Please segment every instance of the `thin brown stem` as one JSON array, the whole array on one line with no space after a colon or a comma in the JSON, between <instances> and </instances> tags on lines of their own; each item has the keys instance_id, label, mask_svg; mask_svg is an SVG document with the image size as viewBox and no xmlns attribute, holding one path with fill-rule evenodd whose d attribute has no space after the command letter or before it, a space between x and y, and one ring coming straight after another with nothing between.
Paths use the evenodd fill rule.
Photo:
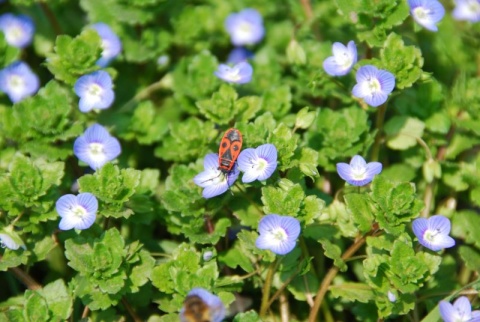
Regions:
<instances>
[{"instance_id":1,"label":"thin brown stem","mask_svg":"<svg viewBox=\"0 0 480 322\"><path fill-rule=\"evenodd\" d=\"M311 310L308 321L311 322L316 322L318 312L322 304L324 298L327 292L330 285L335 277L339 271L339 269L337 266L333 266L327 273L324 278L316 295L314 305ZM368 234L356 240L345 252L342 256L342 260L347 260L365 243L366 237L372 235L373 231Z\"/></svg>"},{"instance_id":2,"label":"thin brown stem","mask_svg":"<svg viewBox=\"0 0 480 322\"><path fill-rule=\"evenodd\" d=\"M84 319L86 319L88 317L90 310L88 306L85 306L84 310L83 310L81 318Z\"/></svg>"},{"instance_id":3,"label":"thin brown stem","mask_svg":"<svg viewBox=\"0 0 480 322\"><path fill-rule=\"evenodd\" d=\"M63 34L62 29L55 15L48 6L46 2L40 2L39 5L41 9L47 18L51 25L56 36Z\"/></svg>"},{"instance_id":4,"label":"thin brown stem","mask_svg":"<svg viewBox=\"0 0 480 322\"><path fill-rule=\"evenodd\" d=\"M128 302L124 296L121 301L124 306L132 318L135 322L141 322L142 320L136 313Z\"/></svg>"},{"instance_id":5,"label":"thin brown stem","mask_svg":"<svg viewBox=\"0 0 480 322\"><path fill-rule=\"evenodd\" d=\"M290 321L289 314L289 306L288 297L286 293L284 292L283 291L280 295L279 299L280 313L281 318L281 322L288 322Z\"/></svg>"},{"instance_id":6,"label":"thin brown stem","mask_svg":"<svg viewBox=\"0 0 480 322\"><path fill-rule=\"evenodd\" d=\"M302 6L306 17L309 21L310 20L313 18L313 11L309 0L300 0Z\"/></svg>"},{"instance_id":7,"label":"thin brown stem","mask_svg":"<svg viewBox=\"0 0 480 322\"><path fill-rule=\"evenodd\" d=\"M297 270L284 282L273 296L269 299L268 303L268 307L270 307L275 300L279 297L291 281L295 278L298 273L298 270Z\"/></svg>"},{"instance_id":8,"label":"thin brown stem","mask_svg":"<svg viewBox=\"0 0 480 322\"><path fill-rule=\"evenodd\" d=\"M33 290L37 290L42 288L42 285L37 282L28 274L21 269L17 267L12 267L7 270L14 274L16 278L20 280L28 289ZM0 259L1 261L1 257L0 255Z\"/></svg>"}]
</instances>

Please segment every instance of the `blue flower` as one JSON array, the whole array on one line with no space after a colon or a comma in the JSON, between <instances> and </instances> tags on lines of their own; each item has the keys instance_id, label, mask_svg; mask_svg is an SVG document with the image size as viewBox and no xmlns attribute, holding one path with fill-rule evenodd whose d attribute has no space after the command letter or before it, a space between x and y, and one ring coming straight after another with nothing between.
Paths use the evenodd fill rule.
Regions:
<instances>
[{"instance_id":1,"label":"blue flower","mask_svg":"<svg viewBox=\"0 0 480 322\"><path fill-rule=\"evenodd\" d=\"M397 298L395 294L389 290L387 293L388 300L393 303L396 302Z\"/></svg>"},{"instance_id":2,"label":"blue flower","mask_svg":"<svg viewBox=\"0 0 480 322\"><path fill-rule=\"evenodd\" d=\"M374 176L378 174L382 171L382 164L378 162L371 162L367 164L363 157L355 155L350 162L350 164L344 163L337 163L336 167L338 173L341 178L347 182L352 185L359 186L363 186L369 183L373 180Z\"/></svg>"},{"instance_id":3,"label":"blue flower","mask_svg":"<svg viewBox=\"0 0 480 322\"><path fill-rule=\"evenodd\" d=\"M263 39L265 32L262 17L258 11L249 8L243 10L238 13L234 13L228 16L225 22L225 28L230 35L232 44L236 46L239 46L255 44L259 42Z\"/></svg>"},{"instance_id":4,"label":"blue flower","mask_svg":"<svg viewBox=\"0 0 480 322\"><path fill-rule=\"evenodd\" d=\"M0 233L0 247L5 248L11 249L12 250L16 250L20 248L26 249L26 247L21 239L14 233L8 228L12 228L10 227L6 227L4 233Z\"/></svg>"},{"instance_id":5,"label":"blue flower","mask_svg":"<svg viewBox=\"0 0 480 322\"><path fill-rule=\"evenodd\" d=\"M10 13L7 13L0 16L0 29L4 33L6 41L10 45L14 47L23 48L29 45L32 41L35 29L34 23L29 17L24 15L20 15L16 16Z\"/></svg>"},{"instance_id":6,"label":"blue flower","mask_svg":"<svg viewBox=\"0 0 480 322\"><path fill-rule=\"evenodd\" d=\"M105 67L109 64L111 60L118 56L122 49L122 44L119 38L106 23L97 23L90 26L95 30L96 30L100 37L102 42L101 44L102 48L102 57L97 61L97 65L101 67Z\"/></svg>"},{"instance_id":7,"label":"blue flower","mask_svg":"<svg viewBox=\"0 0 480 322\"><path fill-rule=\"evenodd\" d=\"M238 165L240 171L245 172L242 178L242 182L247 183L257 180L263 181L269 178L275 170L277 166L277 148L272 144L265 144L255 148L257 149L250 148L243 150L240 154L237 161Z\"/></svg>"},{"instance_id":8,"label":"blue flower","mask_svg":"<svg viewBox=\"0 0 480 322\"><path fill-rule=\"evenodd\" d=\"M253 58L253 53L243 47L236 47L230 52L228 57L227 60L227 64L231 64L234 65L244 61L246 61L252 58Z\"/></svg>"},{"instance_id":9,"label":"blue flower","mask_svg":"<svg viewBox=\"0 0 480 322\"><path fill-rule=\"evenodd\" d=\"M455 3L456 5L452 13L453 18L457 20L464 20L469 21L473 23L480 21L480 0L456 0Z\"/></svg>"},{"instance_id":10,"label":"blue flower","mask_svg":"<svg viewBox=\"0 0 480 322\"><path fill-rule=\"evenodd\" d=\"M110 136L109 132L105 128L98 124L95 124L86 129L83 135L77 138L74 143L74 153L78 158L80 160L88 164L92 169L96 170L102 167L103 165L119 156L121 152L121 147L119 141L114 137Z\"/></svg>"},{"instance_id":11,"label":"blue flower","mask_svg":"<svg viewBox=\"0 0 480 322\"><path fill-rule=\"evenodd\" d=\"M416 22L425 28L431 31L437 31L438 29L436 25L443 17L445 13L445 9L439 1L435 0L407 0L410 7L410 13Z\"/></svg>"},{"instance_id":12,"label":"blue flower","mask_svg":"<svg viewBox=\"0 0 480 322\"><path fill-rule=\"evenodd\" d=\"M275 214L270 214L265 216L260 220L258 228L260 235L256 241L256 246L260 249L267 249L279 255L285 255L294 249L296 242L301 230L299 221L292 217L286 216L282 216Z\"/></svg>"},{"instance_id":13,"label":"blue flower","mask_svg":"<svg viewBox=\"0 0 480 322\"><path fill-rule=\"evenodd\" d=\"M419 243L425 247L434 251L438 251L447 248L453 247L455 244L455 240L448 235L451 229L451 224L449 219L441 215L434 215L427 219L425 218L418 218L414 220L412 224L412 228L414 233L418 239Z\"/></svg>"},{"instance_id":14,"label":"blue flower","mask_svg":"<svg viewBox=\"0 0 480 322\"><path fill-rule=\"evenodd\" d=\"M234 183L238 177L239 171L235 164L233 168L229 173L225 173L218 168L218 154L214 153L206 154L204 161L204 171L194 177L193 182L204 189L202 193L203 197L207 199L220 195L227 191Z\"/></svg>"},{"instance_id":15,"label":"blue flower","mask_svg":"<svg viewBox=\"0 0 480 322\"><path fill-rule=\"evenodd\" d=\"M232 67L224 64L220 64L217 71L213 72L217 77L225 81L230 83L243 84L250 82L253 74L253 69L251 65L247 62L244 61L237 64Z\"/></svg>"},{"instance_id":16,"label":"blue flower","mask_svg":"<svg viewBox=\"0 0 480 322\"><path fill-rule=\"evenodd\" d=\"M354 41L349 41L346 47L339 42L335 42L332 47L332 51L333 55L324 60L323 67L327 74L334 76L341 76L345 75L350 71L357 61L357 49Z\"/></svg>"},{"instance_id":17,"label":"blue flower","mask_svg":"<svg viewBox=\"0 0 480 322\"><path fill-rule=\"evenodd\" d=\"M74 85L74 92L80 97L79 108L81 112L87 112L93 109L107 109L112 105L115 95L112 88L113 86L112 80L110 76L107 72L101 70L80 77Z\"/></svg>"},{"instance_id":18,"label":"blue flower","mask_svg":"<svg viewBox=\"0 0 480 322\"><path fill-rule=\"evenodd\" d=\"M443 300L439 302L439 308L440 314L444 322L462 322L460 321L469 322L480 322L480 311L476 310L472 312L470 303L467 297L461 296L455 301L453 305L448 302Z\"/></svg>"},{"instance_id":19,"label":"blue flower","mask_svg":"<svg viewBox=\"0 0 480 322\"><path fill-rule=\"evenodd\" d=\"M201 314L201 321L220 322L225 318L226 311L223 303L220 298L212 294L205 289L196 287L192 289L188 294L184 302L184 304L180 312L180 318L181 322L199 321L197 314ZM204 309L199 312L200 308L204 308Z\"/></svg>"},{"instance_id":20,"label":"blue flower","mask_svg":"<svg viewBox=\"0 0 480 322\"><path fill-rule=\"evenodd\" d=\"M0 91L5 92L13 103L16 103L36 93L39 88L40 84L39 78L37 76L30 68L27 64L21 61L17 61L0 71Z\"/></svg>"},{"instance_id":21,"label":"blue flower","mask_svg":"<svg viewBox=\"0 0 480 322\"><path fill-rule=\"evenodd\" d=\"M65 195L59 198L56 203L56 210L61 218L59 225L60 230L69 230L73 228L82 230L91 227L95 221L98 208L98 202L95 196L90 193L81 193L76 196L72 194Z\"/></svg>"},{"instance_id":22,"label":"blue flower","mask_svg":"<svg viewBox=\"0 0 480 322\"><path fill-rule=\"evenodd\" d=\"M386 102L388 96L393 90L395 86L395 78L393 74L387 71L378 69L374 66L370 65L366 65L359 68L356 75L357 84L353 87L352 93L355 97L364 99L367 104L373 107L376 107Z\"/></svg>"}]
</instances>

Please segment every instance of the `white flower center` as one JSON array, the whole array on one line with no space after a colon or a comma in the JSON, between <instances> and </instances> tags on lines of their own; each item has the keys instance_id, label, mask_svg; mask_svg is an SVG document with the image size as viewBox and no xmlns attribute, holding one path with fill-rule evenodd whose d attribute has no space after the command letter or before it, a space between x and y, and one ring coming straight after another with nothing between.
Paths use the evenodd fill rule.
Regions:
<instances>
[{"instance_id":1,"label":"white flower center","mask_svg":"<svg viewBox=\"0 0 480 322\"><path fill-rule=\"evenodd\" d=\"M480 3L478 1L474 0L475 1L469 1L467 5L468 10L475 14L479 14L480 12Z\"/></svg>"},{"instance_id":2,"label":"white flower center","mask_svg":"<svg viewBox=\"0 0 480 322\"><path fill-rule=\"evenodd\" d=\"M366 178L367 174L367 169L363 167L352 167L352 174L354 179L357 180L362 180Z\"/></svg>"},{"instance_id":3,"label":"white flower center","mask_svg":"<svg viewBox=\"0 0 480 322\"><path fill-rule=\"evenodd\" d=\"M252 27L250 23L247 22L243 22L239 24L239 28L238 26L240 32L246 34L250 34L252 30Z\"/></svg>"},{"instance_id":4,"label":"white flower center","mask_svg":"<svg viewBox=\"0 0 480 322\"><path fill-rule=\"evenodd\" d=\"M13 74L14 75L10 75L8 79L8 83L11 89L15 89L19 90L24 88L25 86L25 80L21 76Z\"/></svg>"},{"instance_id":5,"label":"white flower center","mask_svg":"<svg viewBox=\"0 0 480 322\"><path fill-rule=\"evenodd\" d=\"M239 71L240 72L238 68L230 68L227 72L227 79L232 82L235 82L241 80L241 76L239 75Z\"/></svg>"},{"instance_id":6,"label":"white flower center","mask_svg":"<svg viewBox=\"0 0 480 322\"><path fill-rule=\"evenodd\" d=\"M11 42L14 42L20 40L24 37L24 33L22 28L20 26L16 25L14 26L12 26L7 30L6 35L7 39Z\"/></svg>"},{"instance_id":7,"label":"white flower center","mask_svg":"<svg viewBox=\"0 0 480 322\"><path fill-rule=\"evenodd\" d=\"M254 171L262 172L268 166L268 162L265 159L259 158L255 160L252 159L251 161L252 163L252 168L256 170Z\"/></svg>"},{"instance_id":8,"label":"white flower center","mask_svg":"<svg viewBox=\"0 0 480 322\"><path fill-rule=\"evenodd\" d=\"M352 62L352 57L349 56L347 52L343 52L342 54L335 57L337 64L344 68L347 68L351 66Z\"/></svg>"},{"instance_id":9,"label":"white flower center","mask_svg":"<svg viewBox=\"0 0 480 322\"><path fill-rule=\"evenodd\" d=\"M277 242L282 243L280 242L285 242L288 238L288 236L286 232L283 228L279 227L271 230L270 231L271 237Z\"/></svg>"},{"instance_id":10,"label":"white flower center","mask_svg":"<svg viewBox=\"0 0 480 322\"><path fill-rule=\"evenodd\" d=\"M100 98L103 92L104 91L102 87L95 83L92 83L88 88L88 95L95 97Z\"/></svg>"},{"instance_id":11,"label":"white flower center","mask_svg":"<svg viewBox=\"0 0 480 322\"><path fill-rule=\"evenodd\" d=\"M82 218L87 215L87 213L86 209L79 205L77 205L71 208L70 209L72 216L74 216L81 219Z\"/></svg>"},{"instance_id":12,"label":"white flower center","mask_svg":"<svg viewBox=\"0 0 480 322\"><path fill-rule=\"evenodd\" d=\"M413 12L414 16L418 18L416 19L423 20L428 20L428 16L430 15L430 10L423 7L418 7L413 10Z\"/></svg>"},{"instance_id":13,"label":"white flower center","mask_svg":"<svg viewBox=\"0 0 480 322\"><path fill-rule=\"evenodd\" d=\"M104 148L103 144L94 142L89 144L89 152L93 155L102 155L106 152L104 152Z\"/></svg>"},{"instance_id":14,"label":"white flower center","mask_svg":"<svg viewBox=\"0 0 480 322\"><path fill-rule=\"evenodd\" d=\"M424 234L424 239L432 243L434 243L437 238L440 234L441 233L439 229L431 230L432 229L427 229Z\"/></svg>"},{"instance_id":15,"label":"white flower center","mask_svg":"<svg viewBox=\"0 0 480 322\"><path fill-rule=\"evenodd\" d=\"M381 85L377 78L373 78L368 80L368 87L372 95L373 94L377 92L381 91Z\"/></svg>"},{"instance_id":16,"label":"white flower center","mask_svg":"<svg viewBox=\"0 0 480 322\"><path fill-rule=\"evenodd\" d=\"M218 170L218 168L211 168L212 177L210 179L206 180L212 184L210 185L216 185L224 183L227 181L228 176L223 173L222 171Z\"/></svg>"},{"instance_id":17,"label":"white flower center","mask_svg":"<svg viewBox=\"0 0 480 322\"><path fill-rule=\"evenodd\" d=\"M111 46L109 41L102 40L101 44L102 52L102 56L106 57L110 57L111 55Z\"/></svg>"}]
</instances>

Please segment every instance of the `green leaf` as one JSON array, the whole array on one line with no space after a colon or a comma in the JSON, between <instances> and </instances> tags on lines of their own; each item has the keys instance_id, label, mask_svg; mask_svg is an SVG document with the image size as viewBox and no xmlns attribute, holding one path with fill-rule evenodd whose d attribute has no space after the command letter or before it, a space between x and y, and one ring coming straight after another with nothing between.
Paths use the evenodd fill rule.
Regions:
<instances>
[{"instance_id":1,"label":"green leaf","mask_svg":"<svg viewBox=\"0 0 480 322\"><path fill-rule=\"evenodd\" d=\"M302 233L305 238L310 238L315 240L319 242L322 246L325 251L325 256L334 260L334 264L341 270L339 271L344 271L347 269L347 265L341 257L342 251L338 244L337 236L339 232L337 228L333 226L329 225L320 225L310 225L305 228Z\"/></svg>"},{"instance_id":2,"label":"green leaf","mask_svg":"<svg viewBox=\"0 0 480 322\"><path fill-rule=\"evenodd\" d=\"M303 190L300 185L296 184L287 190L284 190L280 188L275 188L271 186L267 186L262 189L262 201L264 205L264 212L267 214L276 214L295 217L299 212L302 201L305 196Z\"/></svg>"},{"instance_id":3,"label":"green leaf","mask_svg":"<svg viewBox=\"0 0 480 322\"><path fill-rule=\"evenodd\" d=\"M211 99L199 101L196 104L202 114L213 122L220 124L228 124L234 117L238 112L234 107L239 106L234 103L238 99L238 95L234 89L229 85L222 85L218 92L213 93Z\"/></svg>"},{"instance_id":4,"label":"green leaf","mask_svg":"<svg viewBox=\"0 0 480 322\"><path fill-rule=\"evenodd\" d=\"M268 142L273 144L277 148L279 163L279 169L282 171L291 167L290 160L294 154L294 152L297 147L297 142L298 138L297 135L293 134L290 128L288 128L284 123L280 123L271 134L269 137Z\"/></svg>"},{"instance_id":5,"label":"green leaf","mask_svg":"<svg viewBox=\"0 0 480 322\"><path fill-rule=\"evenodd\" d=\"M372 207L370 204L370 199L368 196L356 193L350 193L343 196L349 210L353 216L353 219L358 226L359 230L363 233L370 231L373 223L374 217L372 213Z\"/></svg>"},{"instance_id":6,"label":"green leaf","mask_svg":"<svg viewBox=\"0 0 480 322\"><path fill-rule=\"evenodd\" d=\"M306 129L310 127L313 123L318 113L317 111L308 112L309 108L307 107L303 107L297 114L295 124L295 128L304 129Z\"/></svg>"},{"instance_id":7,"label":"green leaf","mask_svg":"<svg viewBox=\"0 0 480 322\"><path fill-rule=\"evenodd\" d=\"M395 116L388 121L385 125L384 129L388 137L387 141L387 145L391 148L397 150L405 150L416 145L417 143L417 138L422 138L425 125L423 122L415 118L404 116Z\"/></svg>"},{"instance_id":8,"label":"green leaf","mask_svg":"<svg viewBox=\"0 0 480 322\"><path fill-rule=\"evenodd\" d=\"M363 303L367 303L375 298L373 290L368 285L360 283L344 283L341 285L332 285L329 289L331 292L333 297L340 298L345 301L355 302L356 301Z\"/></svg>"},{"instance_id":9,"label":"green leaf","mask_svg":"<svg viewBox=\"0 0 480 322\"><path fill-rule=\"evenodd\" d=\"M315 132L309 133L308 142L309 147L319 152L318 164L327 171L336 171L336 163L341 162L345 162L346 159L350 159L354 155L361 154L373 143L374 133L370 134L370 122L368 118L368 114L363 110L356 107L350 107L335 111L328 109L321 109L316 120Z\"/></svg>"},{"instance_id":10,"label":"green leaf","mask_svg":"<svg viewBox=\"0 0 480 322\"><path fill-rule=\"evenodd\" d=\"M400 89L409 87L420 78L422 74L423 58L420 49L415 46L405 46L401 36L394 33L391 33L386 40L384 45L380 53L383 65L382 67L395 75L395 86Z\"/></svg>"},{"instance_id":11,"label":"green leaf","mask_svg":"<svg viewBox=\"0 0 480 322\"><path fill-rule=\"evenodd\" d=\"M55 43L54 53L49 54L46 65L56 79L63 81L70 85L74 85L77 79L81 76L92 72L99 69L95 62L100 58L101 48L101 41L97 32L91 29L87 29L75 38L65 35L58 36Z\"/></svg>"},{"instance_id":12,"label":"green leaf","mask_svg":"<svg viewBox=\"0 0 480 322\"><path fill-rule=\"evenodd\" d=\"M6 41L4 33L0 33L0 69L3 69L12 63L19 59L20 53L21 52L20 48L8 45Z\"/></svg>"},{"instance_id":13,"label":"green leaf","mask_svg":"<svg viewBox=\"0 0 480 322\"><path fill-rule=\"evenodd\" d=\"M128 217L132 212L124 208L124 205L135 192L136 187L140 184L141 171L131 169L124 169L120 170L117 166L110 163L108 163L98 170L92 175L84 175L78 180L80 192L88 192L93 194L104 204L100 204L100 213L107 217Z\"/></svg>"},{"instance_id":14,"label":"green leaf","mask_svg":"<svg viewBox=\"0 0 480 322\"><path fill-rule=\"evenodd\" d=\"M238 265L245 271L249 273L253 271L254 269L249 257L241 251L242 250L238 247L231 248L223 254L219 254L219 260L224 263L229 267L235 269Z\"/></svg>"},{"instance_id":15,"label":"green leaf","mask_svg":"<svg viewBox=\"0 0 480 322\"><path fill-rule=\"evenodd\" d=\"M480 217L477 212L465 210L456 213L452 218L452 231L451 233L452 237L463 239L469 244L473 244L476 248L480 249Z\"/></svg>"},{"instance_id":16,"label":"green leaf","mask_svg":"<svg viewBox=\"0 0 480 322\"><path fill-rule=\"evenodd\" d=\"M302 65L306 64L307 60L307 57L305 51L296 39L293 38L289 43L286 50L286 54L288 62L293 65Z\"/></svg>"},{"instance_id":17,"label":"green leaf","mask_svg":"<svg viewBox=\"0 0 480 322\"><path fill-rule=\"evenodd\" d=\"M46 285L42 290L36 291L46 300L48 307L49 311L51 311L54 318L57 319L66 320L70 317L73 307L73 301L71 295L66 286L63 280L59 279Z\"/></svg>"},{"instance_id":18,"label":"green leaf","mask_svg":"<svg viewBox=\"0 0 480 322\"><path fill-rule=\"evenodd\" d=\"M284 85L282 86L270 89L264 92L263 97L262 106L262 110L266 112L270 112L276 117L281 117L285 115L290 111L291 107L292 94L289 86Z\"/></svg>"},{"instance_id":19,"label":"green leaf","mask_svg":"<svg viewBox=\"0 0 480 322\"><path fill-rule=\"evenodd\" d=\"M215 151L218 151L218 146L220 139L215 140L219 133L219 131L215 130L212 122L203 122L196 118L191 117L181 122L170 124L170 131L165 137L162 142L162 144L155 149L155 156L170 161L191 161L202 156L202 159L209 150L208 145L215 142ZM198 134L202 132L202 136Z\"/></svg>"},{"instance_id":20,"label":"green leaf","mask_svg":"<svg viewBox=\"0 0 480 322\"><path fill-rule=\"evenodd\" d=\"M26 321L48 321L50 317L47 304L45 299L41 295L34 291L27 290L24 295L25 297L25 304L23 316Z\"/></svg>"},{"instance_id":21,"label":"green leaf","mask_svg":"<svg viewBox=\"0 0 480 322\"><path fill-rule=\"evenodd\" d=\"M209 51L204 51L193 57L186 57L181 60L176 67L173 73L173 88L176 95L185 96L195 100L204 99L211 95L218 86L218 81L214 73L218 66L218 61Z\"/></svg>"},{"instance_id":22,"label":"green leaf","mask_svg":"<svg viewBox=\"0 0 480 322\"><path fill-rule=\"evenodd\" d=\"M237 314L233 320L235 322L259 322L263 321L255 311L251 310L249 311Z\"/></svg>"}]
</instances>

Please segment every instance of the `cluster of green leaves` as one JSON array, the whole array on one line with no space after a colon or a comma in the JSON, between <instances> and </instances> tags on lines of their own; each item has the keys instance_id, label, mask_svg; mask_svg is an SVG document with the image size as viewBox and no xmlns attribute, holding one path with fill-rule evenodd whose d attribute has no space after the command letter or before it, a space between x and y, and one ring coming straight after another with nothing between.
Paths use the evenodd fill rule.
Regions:
<instances>
[{"instance_id":1,"label":"cluster of green leaves","mask_svg":"<svg viewBox=\"0 0 480 322\"><path fill-rule=\"evenodd\" d=\"M321 309L325 319L375 321L379 318L407 321L411 311L431 322L440 319L436 304L448 294L470 287L478 292L480 283L471 283L480 264L480 152L480 98L477 65L479 24L459 24L447 14L436 34L414 28L406 0L362 0L261 2L250 0L161 1L157 0L81 0L78 4L70 1L12 0L0 8L29 14L38 24L32 49L20 50L9 46L0 32L0 69L22 57L41 77L43 85L37 94L12 106L4 94L0 98L0 233L6 233L22 246L17 250L5 249L0 260L0 271L16 268L34 273L43 288L21 292L9 272L0 286L8 290L0 296L0 316L7 320L79 320L84 306L89 307L92 320L118 320L135 314L152 321L176 321L186 295L193 287L202 287L219 296L225 305L241 306L240 294L254 304L232 317L233 321L258 321L263 292L282 293L282 302L287 298L292 320L306 320L316 293L328 271L339 269ZM233 126L243 133L243 149L271 142L278 150L278 168L269 180L245 184L239 179L226 194L206 200L191 179L203 170L204 155L217 152L223 131ZM371 64L395 74L396 88L386 106L374 110L351 96L355 71L339 79L327 76L322 67L323 60L331 54L332 42L355 40L360 56L356 67ZM213 73L233 48L223 27L226 16L247 7L255 7L265 19L266 39L252 47L253 82L240 86L222 83ZM100 38L88 25L104 21L120 36L124 51L107 70L114 78L116 101L111 108L100 113L81 114L72 88L78 77L99 69L96 63L102 51ZM73 154L73 141L94 121L106 126L122 143L122 156L94 172L84 170ZM294 250L283 257L256 247L258 221L267 213L297 217L303 230ZM72 191L93 193L100 203L96 222L88 231L59 232L55 200ZM457 246L442 253L419 248L410 226L415 217L441 214L450 218ZM345 185L336 173L336 163L349 161L356 154L382 162L384 171L368 186L360 188ZM271 290L263 290L272 267ZM366 244L349 255L349 250L363 240ZM272 316L280 313L272 305ZM397 298L389 301L389 292Z\"/></svg>"}]
</instances>

